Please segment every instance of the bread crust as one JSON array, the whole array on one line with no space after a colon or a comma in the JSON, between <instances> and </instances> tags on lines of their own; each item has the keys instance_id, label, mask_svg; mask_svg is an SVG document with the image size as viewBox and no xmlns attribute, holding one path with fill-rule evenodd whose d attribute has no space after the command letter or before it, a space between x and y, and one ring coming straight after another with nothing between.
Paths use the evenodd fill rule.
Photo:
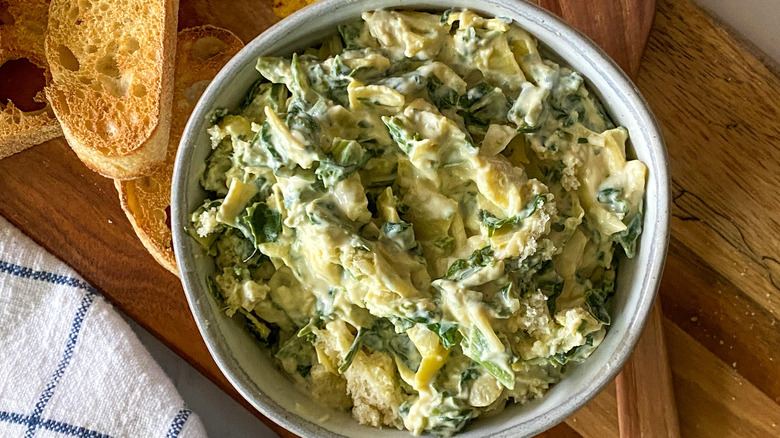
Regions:
<instances>
[{"instance_id":1,"label":"bread crust","mask_svg":"<svg viewBox=\"0 0 780 438\"><path fill-rule=\"evenodd\" d=\"M160 264L171 272L178 275L178 272L171 242L172 236L169 217L172 179L175 157L184 128L201 92L227 61L231 59L243 46L241 40L228 30L208 25L181 30L179 34L175 67L174 86L170 137L164 163L145 177L131 180L115 180L115 186L119 195L121 205L139 238L150 253Z\"/></svg>"},{"instance_id":2,"label":"bread crust","mask_svg":"<svg viewBox=\"0 0 780 438\"><path fill-rule=\"evenodd\" d=\"M284 18L315 2L317 0L273 0L272 5L272 9L274 14L281 18Z\"/></svg>"},{"instance_id":3,"label":"bread crust","mask_svg":"<svg viewBox=\"0 0 780 438\"><path fill-rule=\"evenodd\" d=\"M47 59L51 68L52 83L45 91L70 146L87 166L105 176L117 179L136 178L150 173L164 160L168 142L173 85L173 68L175 56L178 0L124 0L121 6L106 0L97 0L86 4L72 0L52 0L45 43Z\"/></svg>"},{"instance_id":4,"label":"bread crust","mask_svg":"<svg viewBox=\"0 0 780 438\"><path fill-rule=\"evenodd\" d=\"M8 2L7 14L12 18L6 23L0 24L0 65L19 59L26 59L43 71L44 78L47 84L51 82L51 76L44 52L44 40L48 17L49 0L17 0ZM60 125L42 91L34 97L35 102L45 103L45 107L36 111L24 111L10 101L0 107L0 159L4 158L31 147L62 135Z\"/></svg>"}]
</instances>

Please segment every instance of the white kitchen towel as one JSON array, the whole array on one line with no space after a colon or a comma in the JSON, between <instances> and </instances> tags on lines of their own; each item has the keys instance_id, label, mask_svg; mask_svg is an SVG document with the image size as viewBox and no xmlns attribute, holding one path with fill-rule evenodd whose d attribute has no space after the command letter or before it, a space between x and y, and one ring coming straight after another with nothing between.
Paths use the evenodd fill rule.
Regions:
<instances>
[{"instance_id":1,"label":"white kitchen towel","mask_svg":"<svg viewBox=\"0 0 780 438\"><path fill-rule=\"evenodd\" d=\"M33 242L0 216L0 437L156 437L165 438L206 436L202 423L186 406L171 382L118 313L97 291L70 268Z\"/></svg>"}]
</instances>

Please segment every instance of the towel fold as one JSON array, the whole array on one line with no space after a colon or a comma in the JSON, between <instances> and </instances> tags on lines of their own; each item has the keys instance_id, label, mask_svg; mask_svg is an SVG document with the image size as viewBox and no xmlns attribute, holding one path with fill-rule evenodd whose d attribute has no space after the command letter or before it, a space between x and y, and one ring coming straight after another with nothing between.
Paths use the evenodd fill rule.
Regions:
<instances>
[{"instance_id":1,"label":"towel fold","mask_svg":"<svg viewBox=\"0 0 780 438\"><path fill-rule=\"evenodd\" d=\"M186 407L174 386L115 309L92 287L67 266L33 242L0 216L0 436L5 437L206 437L201 421Z\"/></svg>"}]
</instances>

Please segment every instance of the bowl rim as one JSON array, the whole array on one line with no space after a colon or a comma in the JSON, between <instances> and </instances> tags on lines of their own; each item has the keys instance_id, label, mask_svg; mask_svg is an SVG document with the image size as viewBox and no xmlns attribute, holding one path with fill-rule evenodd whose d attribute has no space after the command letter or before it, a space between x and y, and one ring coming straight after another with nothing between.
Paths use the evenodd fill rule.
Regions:
<instances>
[{"instance_id":1,"label":"bowl rim","mask_svg":"<svg viewBox=\"0 0 780 438\"><path fill-rule=\"evenodd\" d=\"M290 28L300 26L326 13L333 14L335 10L361 3L361 0L321 0L272 25L251 41L224 66L203 92L186 125L180 141L174 167L171 206L171 219L174 250L185 295L199 331L211 355L232 386L251 404L271 420L288 430L301 436L317 433L321 436L343 436L287 410L262 391L258 395L241 382L237 374L247 377L243 368L229 361L228 352L212 338L204 313L198 303L201 297L209 295L198 284L193 272L186 268L192 266L194 254L186 252L183 240L189 238L184 229L185 224L182 219L189 216L184 201L186 191L185 168L192 165L187 158L195 147L211 104L234 73L249 63L254 63L266 44ZM640 290L632 293L642 293L633 322L612 355L608 369L553 411L536 417L538 428L534 433L546 430L563 421L599 393L618 373L631 354L646 323L657 294L666 258L670 231L669 213L671 190L668 156L661 130L647 102L623 70L597 45L584 34L542 7L522 0L479 0L474 3L475 8L485 5L511 9L524 17L537 16L536 24L564 39L570 47L580 46L588 49L579 55L592 65L597 65L601 75L615 86L635 108L643 126L650 131L650 137L656 139L647 146L659 162L655 169L660 189L656 205L665 207L664 211L659 211L654 228L657 232L648 251L650 264L645 270L645 279ZM424 1L385 0L389 8L425 9ZM497 436L508 436L516 426L510 426L493 433ZM429 9L441 9L437 5ZM566 61L569 57L560 56Z\"/></svg>"}]
</instances>

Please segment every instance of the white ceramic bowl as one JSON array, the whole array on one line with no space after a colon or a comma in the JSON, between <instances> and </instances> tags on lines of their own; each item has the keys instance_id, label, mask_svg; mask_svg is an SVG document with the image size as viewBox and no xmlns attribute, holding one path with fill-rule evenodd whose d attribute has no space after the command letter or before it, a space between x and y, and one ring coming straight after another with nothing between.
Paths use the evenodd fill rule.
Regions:
<instances>
[{"instance_id":1,"label":"white ceramic bowl","mask_svg":"<svg viewBox=\"0 0 780 438\"><path fill-rule=\"evenodd\" d=\"M590 40L547 11L527 2L506 0L323 0L283 20L252 41L225 66L203 94L186 127L177 156L173 181L172 220L174 246L185 292L198 327L211 353L225 376L250 403L272 420L300 436L407 437L409 432L386 429L380 430L360 425L347 414L337 413L313 404L309 396L295 389L290 379L275 367L269 355L243 327L241 322L225 317L207 291L205 276L213 271L213 263L183 230L192 211L202 203L205 193L197 182L211 145L207 135L206 115L216 108L237 106L250 86L260 76L254 68L257 57L264 55L288 55L336 32L336 25L359 17L362 11L393 7L442 10L454 7L468 8L485 15L511 18L585 77L591 90L597 94L616 123L626 127L630 134L630 150L650 168L646 192L644 228L635 259L621 261L613 307L613 323L604 341L588 360L570 368L568 375L548 391L544 397L523 405L510 405L499 415L478 419L460 433L459 437L518 437L534 435L560 422L597 394L618 372L632 351L654 300L663 268L668 240L670 187L666 152L660 130L640 93L617 65Z\"/></svg>"}]
</instances>

